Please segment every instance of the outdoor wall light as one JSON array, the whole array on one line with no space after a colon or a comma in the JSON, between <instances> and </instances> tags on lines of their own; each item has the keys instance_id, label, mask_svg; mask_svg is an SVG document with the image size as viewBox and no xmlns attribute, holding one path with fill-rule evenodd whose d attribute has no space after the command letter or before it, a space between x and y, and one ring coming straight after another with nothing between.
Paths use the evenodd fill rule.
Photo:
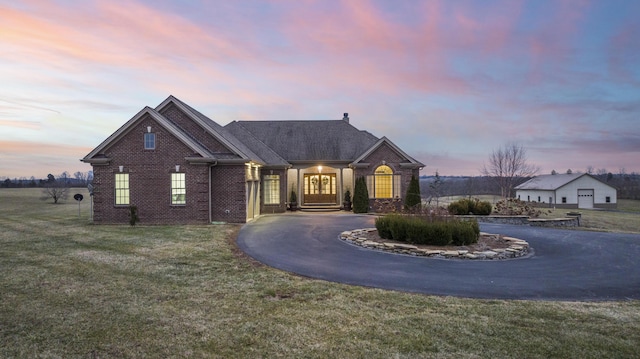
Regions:
<instances>
[{"instance_id":1,"label":"outdoor wall light","mask_svg":"<svg viewBox=\"0 0 640 359\"><path fill-rule=\"evenodd\" d=\"M322 169L322 167L320 164L318 167L317 165L318 173L321 173Z\"/></svg>"}]
</instances>

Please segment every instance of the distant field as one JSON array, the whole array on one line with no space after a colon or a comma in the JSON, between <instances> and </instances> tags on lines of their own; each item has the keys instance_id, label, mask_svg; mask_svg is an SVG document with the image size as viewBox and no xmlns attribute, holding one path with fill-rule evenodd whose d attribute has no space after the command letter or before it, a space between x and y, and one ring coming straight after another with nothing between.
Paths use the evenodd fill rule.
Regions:
<instances>
[{"instance_id":1,"label":"distant field","mask_svg":"<svg viewBox=\"0 0 640 359\"><path fill-rule=\"evenodd\" d=\"M565 217L567 212L572 211L577 211L582 214L581 229L617 232L621 232L640 233L640 200L624 200L618 200L618 209L611 211L599 210L595 209L591 210L587 209L571 210L565 209L541 208L546 211L550 209L551 213L544 213L540 218L554 218ZM445 206L454 201L468 196L447 196L438 199L440 205ZM478 198L483 201L488 201L494 204L501 199L500 196L481 195L483 196L472 196L472 198ZM431 203L435 205L436 201L434 198Z\"/></svg>"},{"instance_id":2,"label":"distant field","mask_svg":"<svg viewBox=\"0 0 640 359\"><path fill-rule=\"evenodd\" d=\"M0 189L0 358L170 358L175 357L222 358L636 358L640 349L640 301L608 302L601 303L476 300L411 294L338 284L304 278L257 264L238 253L233 241L240 225L162 226L96 225L90 224L88 196L81 204L80 217L75 200L56 206L39 200L40 192L36 189Z\"/></svg>"}]
</instances>

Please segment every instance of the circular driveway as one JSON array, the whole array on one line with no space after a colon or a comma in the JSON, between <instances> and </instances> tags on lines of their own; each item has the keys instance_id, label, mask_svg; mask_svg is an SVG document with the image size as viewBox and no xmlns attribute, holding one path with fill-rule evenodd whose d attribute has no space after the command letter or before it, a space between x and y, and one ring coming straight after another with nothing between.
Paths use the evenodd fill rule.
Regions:
<instances>
[{"instance_id":1,"label":"circular driveway","mask_svg":"<svg viewBox=\"0 0 640 359\"><path fill-rule=\"evenodd\" d=\"M566 230L510 225L481 224L481 231L507 235L526 240L533 249L533 255L525 258L498 261L448 260L402 255L371 250L349 244L339 239L339 234L345 230L374 227L374 217L366 215L340 214L297 213L280 215L267 215L245 225L239 233L237 244L245 253L266 265L308 277L349 284L434 295L495 299L594 301L640 299L640 235Z\"/></svg>"}]
</instances>

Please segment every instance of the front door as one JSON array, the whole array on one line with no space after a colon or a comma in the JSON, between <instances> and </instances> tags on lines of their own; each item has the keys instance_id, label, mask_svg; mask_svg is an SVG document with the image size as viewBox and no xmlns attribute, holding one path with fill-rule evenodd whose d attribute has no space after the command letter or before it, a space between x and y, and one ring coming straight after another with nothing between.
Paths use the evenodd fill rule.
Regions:
<instances>
[{"instance_id":1,"label":"front door","mask_svg":"<svg viewBox=\"0 0 640 359\"><path fill-rule=\"evenodd\" d=\"M336 187L336 174L334 173L323 174L317 173L309 173L304 175L304 196L303 200L305 205L330 204L333 205L337 204Z\"/></svg>"}]
</instances>

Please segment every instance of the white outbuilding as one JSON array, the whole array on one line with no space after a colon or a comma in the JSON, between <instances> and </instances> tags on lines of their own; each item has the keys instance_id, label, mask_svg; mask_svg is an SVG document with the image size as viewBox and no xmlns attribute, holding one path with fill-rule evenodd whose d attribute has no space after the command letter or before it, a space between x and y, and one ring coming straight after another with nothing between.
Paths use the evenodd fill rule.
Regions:
<instances>
[{"instance_id":1,"label":"white outbuilding","mask_svg":"<svg viewBox=\"0 0 640 359\"><path fill-rule=\"evenodd\" d=\"M616 208L617 204L617 189L607 184L588 174L561 174L543 175L535 177L528 181L516 187L516 197L521 200L529 202L545 203L555 207L566 208L606 208L604 209Z\"/></svg>"}]
</instances>

